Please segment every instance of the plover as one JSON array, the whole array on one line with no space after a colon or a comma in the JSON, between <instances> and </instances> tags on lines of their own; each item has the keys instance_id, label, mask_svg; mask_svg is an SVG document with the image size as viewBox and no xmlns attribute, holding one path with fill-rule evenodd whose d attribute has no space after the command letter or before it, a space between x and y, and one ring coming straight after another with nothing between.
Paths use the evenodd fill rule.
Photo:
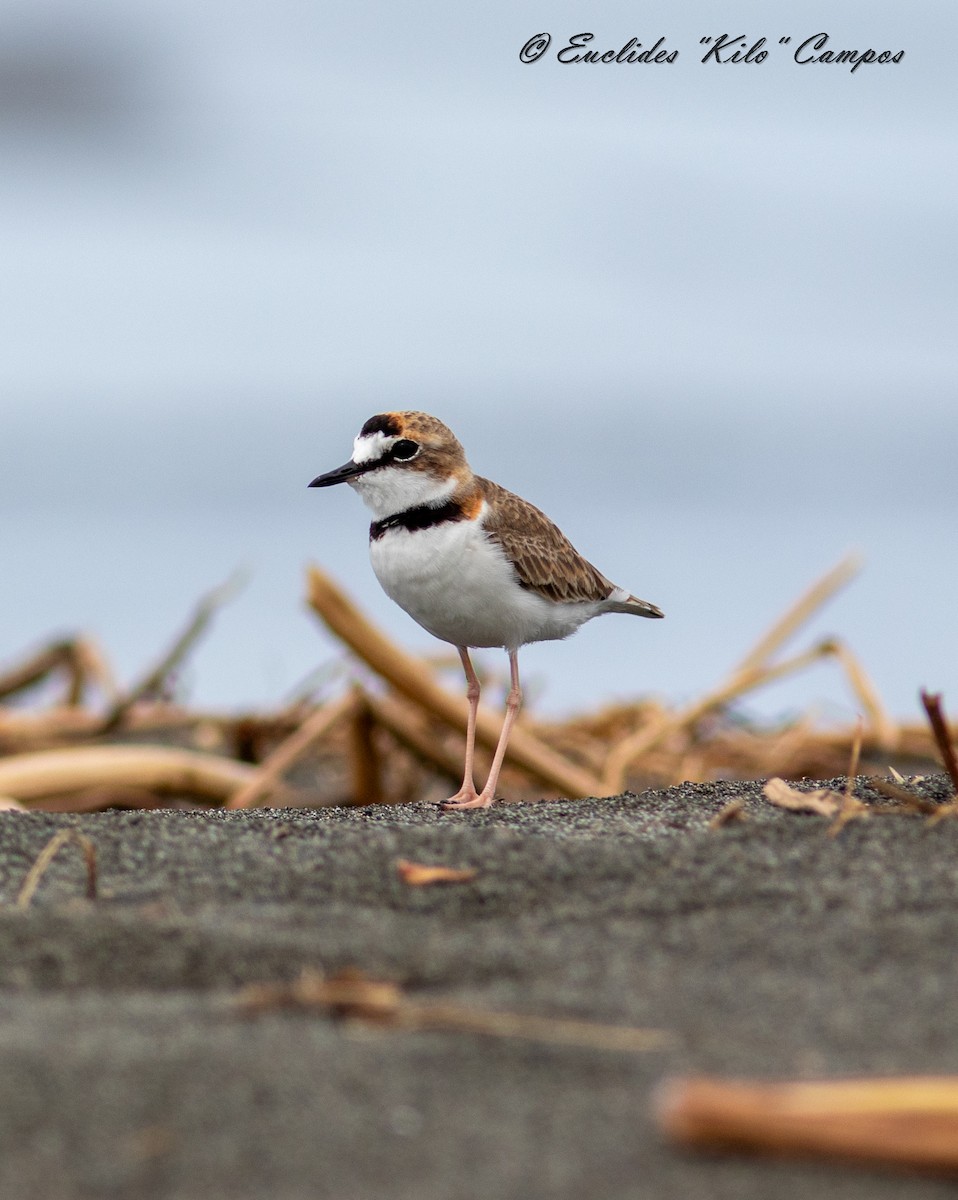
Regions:
<instances>
[{"instance_id":1,"label":"plover","mask_svg":"<svg viewBox=\"0 0 958 1200\"><path fill-rule=\"evenodd\" d=\"M664 615L658 607L613 584L580 555L556 525L536 507L502 487L473 473L457 438L443 422L423 412L403 411L374 415L360 428L349 462L312 480L309 487L326 487L345 482L355 489L375 515L369 533L372 568L386 593L430 634L457 647L466 677L469 714L462 788L442 805L446 809L484 808L492 805L509 735L521 703L517 655L519 647L530 642L566 638L591 618L606 613L626 613L656 619ZM485 787L477 792L473 776L475 726L481 688L468 652L475 647L502 647L508 652L511 681L502 729Z\"/></svg>"}]
</instances>

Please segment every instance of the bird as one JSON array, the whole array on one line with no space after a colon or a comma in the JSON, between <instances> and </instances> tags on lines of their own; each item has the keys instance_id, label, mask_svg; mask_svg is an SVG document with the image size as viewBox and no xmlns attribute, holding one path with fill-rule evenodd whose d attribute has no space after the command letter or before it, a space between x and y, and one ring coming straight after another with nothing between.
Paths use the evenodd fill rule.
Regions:
<instances>
[{"instance_id":1,"label":"bird","mask_svg":"<svg viewBox=\"0 0 958 1200\"><path fill-rule=\"evenodd\" d=\"M420 411L391 411L369 417L354 440L352 457L344 465L314 478L308 487L323 488L345 483L357 491L374 516L368 533L372 568L386 594L433 636L456 647L465 673L468 714L463 781L460 790L440 806L446 811L486 808L493 804L510 733L522 702L517 651L526 643L567 638L588 620L606 613L624 613L650 618L664 617L662 610L612 583L578 552L557 526L533 504L472 471L460 441L440 419ZM480 792L474 783L474 747L480 685L469 654L471 648L503 648L509 656L510 682L502 728L487 780Z\"/></svg>"}]
</instances>

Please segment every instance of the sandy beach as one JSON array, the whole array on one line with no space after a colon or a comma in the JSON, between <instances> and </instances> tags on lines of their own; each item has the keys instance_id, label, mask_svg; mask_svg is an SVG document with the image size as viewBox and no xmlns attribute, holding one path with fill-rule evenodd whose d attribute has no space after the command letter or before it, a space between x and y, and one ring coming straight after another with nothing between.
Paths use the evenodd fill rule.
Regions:
<instances>
[{"instance_id":1,"label":"sandy beach","mask_svg":"<svg viewBox=\"0 0 958 1200\"><path fill-rule=\"evenodd\" d=\"M685 786L604 800L497 806L488 812L444 815L427 805L371 809L109 812L90 815L2 814L0 868L0 1193L24 1198L119 1197L159 1200L328 1197L343 1200L719 1198L928 1198L954 1195L948 1181L836 1165L696 1155L667 1145L653 1122L652 1097L663 1077L702 1072L767 1079L958 1072L958 822L899 815L854 821L833 839L824 818L783 812L763 801L758 783ZM400 1030L274 1007L253 1015L236 1004L244 985L295 980L304 968L331 974L350 967L400 984L409 1000L667 1031L668 1042L642 1052L453 1030ZM71 845L56 857L26 909L15 905L27 871L54 832L69 825L94 843L98 870L98 899L86 901L83 856ZM471 882L412 888L397 875L396 860L476 870ZM747 818L710 830L709 819L739 796ZM926 795L943 799L950 785L937 775L922 785Z\"/></svg>"}]
</instances>

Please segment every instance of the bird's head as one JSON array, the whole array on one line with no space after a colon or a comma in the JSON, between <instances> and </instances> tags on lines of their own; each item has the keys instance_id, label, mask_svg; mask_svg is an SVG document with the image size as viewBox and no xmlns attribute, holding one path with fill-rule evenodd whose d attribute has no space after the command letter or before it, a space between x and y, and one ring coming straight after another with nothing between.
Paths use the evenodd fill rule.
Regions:
<instances>
[{"instance_id":1,"label":"bird's head","mask_svg":"<svg viewBox=\"0 0 958 1200\"><path fill-rule=\"evenodd\" d=\"M319 476L310 483L309 487L326 487L345 482L357 490L367 505L380 519L421 505L441 505L472 477L461 445L449 428L436 418L420 411L378 413L366 421L355 440L351 459L340 467Z\"/></svg>"}]
</instances>

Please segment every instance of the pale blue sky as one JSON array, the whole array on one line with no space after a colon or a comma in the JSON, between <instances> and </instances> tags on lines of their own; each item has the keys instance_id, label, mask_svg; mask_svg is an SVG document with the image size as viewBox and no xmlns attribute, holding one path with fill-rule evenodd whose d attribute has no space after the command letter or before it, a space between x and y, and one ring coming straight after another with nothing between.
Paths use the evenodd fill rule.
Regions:
<instances>
[{"instance_id":1,"label":"pale blue sky","mask_svg":"<svg viewBox=\"0 0 958 1200\"><path fill-rule=\"evenodd\" d=\"M457 429L478 469L542 505L606 573L667 609L666 623L595 622L569 643L527 652L551 708L648 691L683 697L710 685L804 584L854 545L868 561L863 578L826 614L821 631L844 633L861 652L894 709L912 712L920 683L958 691L955 663L956 199L958 180L953 54L958 18L952 4L776 5L769 0L635 7L615 2L587 19L575 4L317 6L298 2L75 4L23 0L0 11L0 314L4 424L0 495L6 519L3 656L77 623L99 634L127 677L158 649L198 593L243 562L254 579L195 659L195 695L216 704L267 702L332 651L297 609L302 563L320 559L406 644L425 650L431 641L380 595L365 558L365 516L355 496L307 493L308 479L345 458L355 429L375 410L420 406ZM520 45L547 29L555 44L587 28L601 49L664 37L681 55L672 66L519 64ZM777 38L823 30L834 45L907 51L899 66L796 66ZM770 60L761 66L700 64L699 36L726 32L769 37ZM819 699L848 712L844 689L825 671L768 697L766 711Z\"/></svg>"}]
</instances>

